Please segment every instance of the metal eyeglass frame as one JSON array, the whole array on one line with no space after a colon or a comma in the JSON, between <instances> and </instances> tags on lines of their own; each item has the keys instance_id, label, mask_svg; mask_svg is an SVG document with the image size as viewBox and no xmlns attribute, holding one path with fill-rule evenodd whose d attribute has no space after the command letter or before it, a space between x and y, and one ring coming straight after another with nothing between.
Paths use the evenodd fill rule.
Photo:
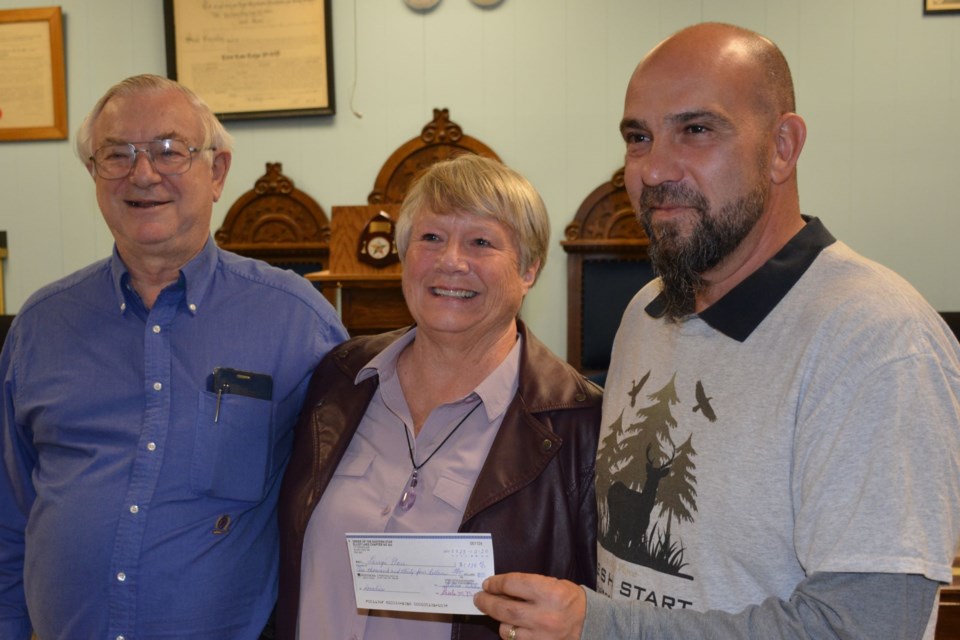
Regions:
<instances>
[{"instance_id":1,"label":"metal eyeglass frame","mask_svg":"<svg viewBox=\"0 0 960 640\"><path fill-rule=\"evenodd\" d=\"M163 176L180 175L190 170L194 154L208 150L216 151L216 147L192 147L182 140L174 138L165 138L146 141L107 144L99 147L89 159L93 163L97 176L107 180L118 180L126 178L133 172L136 166L138 154L145 153L154 171ZM105 175L101 171L102 167L96 156L104 149L109 147L126 147L133 153L127 171L122 175ZM171 171L159 167L155 159L154 150L150 147L156 147L156 150L162 150L169 147L172 142L183 144L187 151L186 160L183 166Z\"/></svg>"}]
</instances>

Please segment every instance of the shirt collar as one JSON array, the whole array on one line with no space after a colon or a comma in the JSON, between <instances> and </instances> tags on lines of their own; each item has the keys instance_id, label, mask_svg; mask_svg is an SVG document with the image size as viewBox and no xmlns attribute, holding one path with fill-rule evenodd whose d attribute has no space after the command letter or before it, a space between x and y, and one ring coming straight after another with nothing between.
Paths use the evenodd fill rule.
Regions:
<instances>
[{"instance_id":1,"label":"shirt collar","mask_svg":"<svg viewBox=\"0 0 960 640\"><path fill-rule=\"evenodd\" d=\"M213 279L218 263L218 248L209 236L207 241L199 253L181 268L178 285L185 287L187 307L194 316L200 308ZM126 312L128 305L125 293L129 284L130 274L114 244L110 265L111 275L118 307L122 315Z\"/></svg>"},{"instance_id":2,"label":"shirt collar","mask_svg":"<svg viewBox=\"0 0 960 640\"><path fill-rule=\"evenodd\" d=\"M515 395L518 385L520 357L522 339L518 334L516 342L511 350L498 367L479 384L469 395L476 395L482 401L487 418L491 422L504 413ZM355 385L375 375L385 378L396 375L396 366L400 353L416 338L417 328L413 328L371 359L358 373L355 379Z\"/></svg>"},{"instance_id":3,"label":"shirt collar","mask_svg":"<svg viewBox=\"0 0 960 640\"><path fill-rule=\"evenodd\" d=\"M805 225L779 252L720 299L698 315L700 319L716 330L740 342L744 342L799 280L823 249L834 243L835 239L818 218L804 216ZM660 318L666 312L661 293L644 308L651 317Z\"/></svg>"}]
</instances>

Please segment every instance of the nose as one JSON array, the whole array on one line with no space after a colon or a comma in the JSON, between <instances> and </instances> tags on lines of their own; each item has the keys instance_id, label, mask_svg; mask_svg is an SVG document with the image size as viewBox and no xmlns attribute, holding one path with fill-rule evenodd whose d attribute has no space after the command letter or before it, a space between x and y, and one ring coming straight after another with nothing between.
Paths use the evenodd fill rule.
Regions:
<instances>
[{"instance_id":1,"label":"nose","mask_svg":"<svg viewBox=\"0 0 960 640\"><path fill-rule=\"evenodd\" d=\"M646 152L631 161L629 156L626 161L627 165L635 165L632 172L641 182L643 186L655 186L665 182L676 182L681 180L683 176L682 166L677 156L676 150L669 141L657 140L652 143Z\"/></svg>"},{"instance_id":2,"label":"nose","mask_svg":"<svg viewBox=\"0 0 960 640\"><path fill-rule=\"evenodd\" d=\"M152 184L161 181L162 177L155 169L149 150L145 149L136 149L132 169L128 178L137 184Z\"/></svg>"},{"instance_id":3,"label":"nose","mask_svg":"<svg viewBox=\"0 0 960 640\"><path fill-rule=\"evenodd\" d=\"M468 269L464 253L458 243L450 241L446 243L439 253L437 262L440 269L446 272L454 273L465 271Z\"/></svg>"}]
</instances>

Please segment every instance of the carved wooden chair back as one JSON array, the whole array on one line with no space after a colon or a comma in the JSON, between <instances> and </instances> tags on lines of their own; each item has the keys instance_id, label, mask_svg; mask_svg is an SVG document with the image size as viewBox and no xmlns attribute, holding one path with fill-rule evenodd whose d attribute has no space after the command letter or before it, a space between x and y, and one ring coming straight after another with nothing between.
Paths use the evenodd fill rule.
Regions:
<instances>
[{"instance_id":1,"label":"carved wooden chair back","mask_svg":"<svg viewBox=\"0 0 960 640\"><path fill-rule=\"evenodd\" d=\"M609 365L612 342L623 312L631 298L653 275L647 252L649 241L630 204L624 185L623 168L589 194L579 207L572 222L565 228L565 239L560 243L567 254L568 274L568 320L567 361L585 375L601 381Z\"/></svg>"},{"instance_id":2,"label":"carved wooden chair back","mask_svg":"<svg viewBox=\"0 0 960 640\"><path fill-rule=\"evenodd\" d=\"M293 180L282 173L282 162L266 163L266 173L257 180L253 188L242 195L230 208L222 226L215 232L215 240L221 247L239 254L264 260L269 263L303 273L322 270L328 266L330 235L330 224L325 211L312 197L295 187Z\"/></svg>"}]
</instances>

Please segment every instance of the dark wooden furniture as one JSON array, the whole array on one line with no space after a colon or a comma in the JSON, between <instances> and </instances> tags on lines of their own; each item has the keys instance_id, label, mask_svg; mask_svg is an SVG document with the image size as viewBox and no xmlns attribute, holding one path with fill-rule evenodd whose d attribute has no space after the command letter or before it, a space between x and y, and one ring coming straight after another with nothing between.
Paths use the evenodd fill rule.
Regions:
<instances>
[{"instance_id":1,"label":"dark wooden furniture","mask_svg":"<svg viewBox=\"0 0 960 640\"><path fill-rule=\"evenodd\" d=\"M401 289L401 265L397 263L382 268L378 268L362 262L357 258L356 248L365 224L374 216L382 211L395 220L400 206L394 202L374 205L336 206L332 207L332 223L330 269L319 272L307 274L307 278L319 285L324 292L339 293L339 307L342 320L350 335L373 334L408 325L413 322L405 303Z\"/></svg>"},{"instance_id":2,"label":"dark wooden furniture","mask_svg":"<svg viewBox=\"0 0 960 640\"><path fill-rule=\"evenodd\" d=\"M953 563L953 584L941 587L937 626L935 636L936 640L960 640L960 556L956 556ZM954 311L950 312L939 312L956 337L960 340L960 312Z\"/></svg>"},{"instance_id":3,"label":"dark wooden furniture","mask_svg":"<svg viewBox=\"0 0 960 640\"><path fill-rule=\"evenodd\" d=\"M7 236L6 231L0 231L0 314L5 313L5 296L3 286L3 260L8 256L7 245Z\"/></svg>"},{"instance_id":4,"label":"dark wooden furniture","mask_svg":"<svg viewBox=\"0 0 960 640\"><path fill-rule=\"evenodd\" d=\"M364 224L382 208L396 220L399 208L412 182L424 170L436 162L464 153L473 153L500 160L486 144L464 133L458 124L450 120L448 109L433 109L433 119L422 128L420 135L405 142L391 154L380 169L368 198L368 205L332 207L332 231L330 243L330 269L306 275L330 298L339 297L340 318L351 335L376 333L408 325L412 320L401 292L401 264L379 269L360 263L355 256L355 250Z\"/></svg>"},{"instance_id":5,"label":"dark wooden furniture","mask_svg":"<svg viewBox=\"0 0 960 640\"><path fill-rule=\"evenodd\" d=\"M954 580L952 585L942 587L940 593L940 600L935 638L937 640L960 640L960 577L957 573L960 562L954 560Z\"/></svg>"},{"instance_id":6,"label":"dark wooden furniture","mask_svg":"<svg viewBox=\"0 0 960 640\"><path fill-rule=\"evenodd\" d=\"M584 374L602 383L609 364L611 346L623 312L635 293L654 276L647 257L648 237L637 220L625 190L623 169L619 169L611 178L592 191L582 203L565 231L565 239L560 243L567 254L568 272L567 315L568 320L567 361Z\"/></svg>"},{"instance_id":7,"label":"dark wooden furniture","mask_svg":"<svg viewBox=\"0 0 960 640\"><path fill-rule=\"evenodd\" d=\"M15 316L13 315L0 315L0 348L2 348L4 342L11 325Z\"/></svg>"},{"instance_id":8,"label":"dark wooden furniture","mask_svg":"<svg viewBox=\"0 0 960 640\"><path fill-rule=\"evenodd\" d=\"M242 195L230 208L222 225L215 233L215 241L223 248L245 256L261 259L273 265L291 269L302 274L323 269L328 265L330 230L328 218L322 207L311 197L295 187L293 180L282 173L282 163L266 163L266 173L257 180L253 188Z\"/></svg>"},{"instance_id":9,"label":"dark wooden furniture","mask_svg":"<svg viewBox=\"0 0 960 640\"><path fill-rule=\"evenodd\" d=\"M401 203L410 185L420 172L438 161L464 153L473 153L495 159L500 160L493 150L482 142L464 133L459 125L449 119L449 109L434 108L433 119L423 127L419 136L411 139L396 149L386 161L380 170L374 183L374 187L368 198L369 204L392 203Z\"/></svg>"}]
</instances>

